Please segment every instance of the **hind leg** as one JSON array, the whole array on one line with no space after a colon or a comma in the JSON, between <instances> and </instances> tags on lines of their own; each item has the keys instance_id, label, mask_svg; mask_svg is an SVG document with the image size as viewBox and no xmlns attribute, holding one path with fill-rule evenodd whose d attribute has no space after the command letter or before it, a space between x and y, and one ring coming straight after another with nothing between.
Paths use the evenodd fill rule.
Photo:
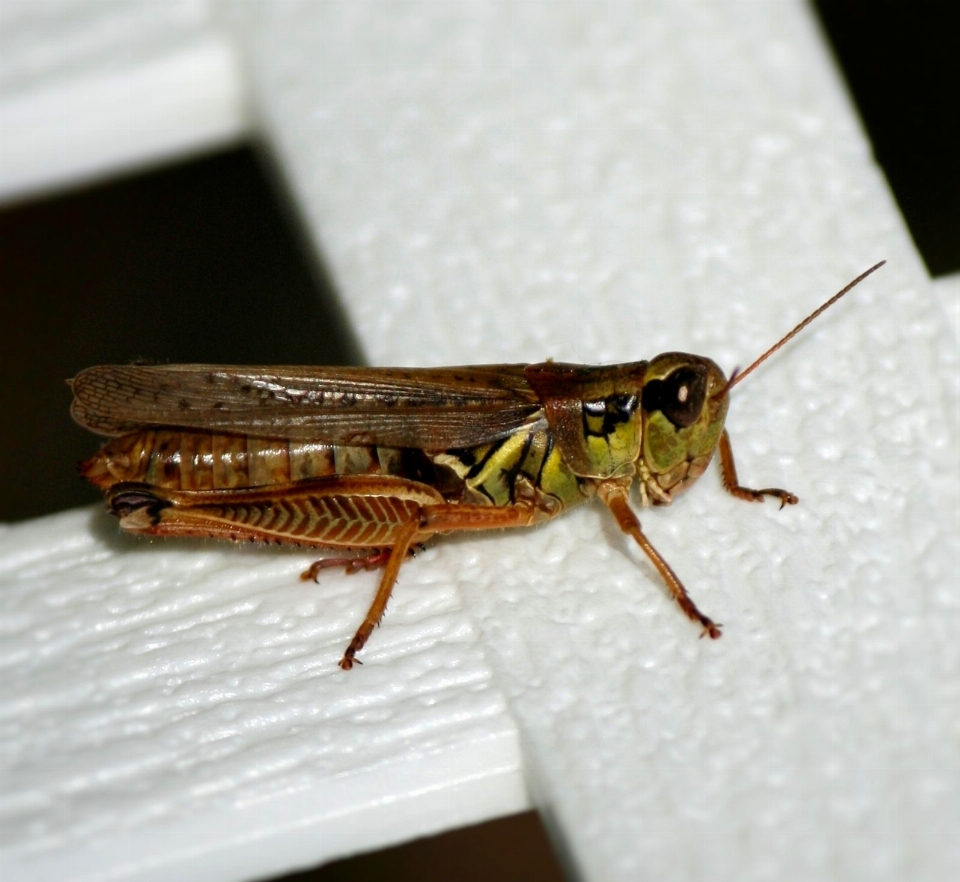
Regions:
<instances>
[{"instance_id":1,"label":"hind leg","mask_svg":"<svg viewBox=\"0 0 960 882\"><path fill-rule=\"evenodd\" d=\"M393 547L385 552L387 558L383 575L375 597L363 622L358 629L347 648L339 664L343 670L350 670L353 666L356 654L363 648L374 628L379 624L396 581L401 564L411 550L419 531L419 520L412 520L402 528Z\"/></svg>"},{"instance_id":2,"label":"hind leg","mask_svg":"<svg viewBox=\"0 0 960 882\"><path fill-rule=\"evenodd\" d=\"M371 550L363 554L353 557L344 557L324 558L316 561L299 576L302 581L319 581L318 577L322 570L343 567L348 575L362 571L373 570L385 566L390 558L391 548L384 548Z\"/></svg>"}]
</instances>

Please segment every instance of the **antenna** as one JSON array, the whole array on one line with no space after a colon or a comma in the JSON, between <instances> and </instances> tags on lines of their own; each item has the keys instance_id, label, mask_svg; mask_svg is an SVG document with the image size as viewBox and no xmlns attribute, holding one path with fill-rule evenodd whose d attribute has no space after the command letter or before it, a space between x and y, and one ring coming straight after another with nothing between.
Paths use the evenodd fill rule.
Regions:
<instances>
[{"instance_id":1,"label":"antenna","mask_svg":"<svg viewBox=\"0 0 960 882\"><path fill-rule=\"evenodd\" d=\"M866 278L885 264L887 260L882 260L858 276L808 316L775 344L752 363L748 368L741 372L734 371L724 391L724 395L735 385L741 381L767 359L776 352L820 315Z\"/></svg>"}]
</instances>

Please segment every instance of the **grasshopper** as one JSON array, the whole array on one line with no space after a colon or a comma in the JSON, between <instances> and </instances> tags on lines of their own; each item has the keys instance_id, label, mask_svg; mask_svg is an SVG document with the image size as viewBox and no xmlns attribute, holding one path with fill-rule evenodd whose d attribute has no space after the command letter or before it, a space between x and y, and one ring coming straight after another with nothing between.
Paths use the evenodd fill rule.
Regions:
<instances>
[{"instance_id":1,"label":"grasshopper","mask_svg":"<svg viewBox=\"0 0 960 882\"><path fill-rule=\"evenodd\" d=\"M91 367L72 379L74 420L110 440L79 467L84 477L105 492L108 507L124 530L145 535L210 537L348 550L350 555L317 560L300 578L313 580L327 567L383 570L376 596L338 665L349 670L384 612L401 565L420 543L444 533L532 526L597 497L648 556L684 613L711 638L721 637L721 627L698 609L672 568L649 541L628 501L635 482L642 506L667 505L703 473L718 450L723 487L739 499L758 502L771 495L782 506L799 502L795 495L779 488L751 489L739 484L725 419L731 389L879 266L880 262L853 280L746 368L728 379L712 359L671 351L647 361L607 366L587 366L552 362L436 368L280 367L191 365Z\"/></svg>"}]
</instances>

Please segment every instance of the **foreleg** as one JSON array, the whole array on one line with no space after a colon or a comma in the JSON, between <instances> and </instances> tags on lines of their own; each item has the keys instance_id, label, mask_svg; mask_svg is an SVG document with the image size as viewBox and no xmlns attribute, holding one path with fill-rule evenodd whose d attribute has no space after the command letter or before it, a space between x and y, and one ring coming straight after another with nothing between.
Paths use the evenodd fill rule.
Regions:
<instances>
[{"instance_id":1,"label":"foreleg","mask_svg":"<svg viewBox=\"0 0 960 882\"><path fill-rule=\"evenodd\" d=\"M757 490L745 487L739 484L729 436L725 428L721 435L719 445L720 463L723 487L730 493L736 497L747 501L763 501L763 496L772 496L779 499L781 503L781 509L787 504L797 504L799 500L797 496L787 491L777 488L768 488Z\"/></svg>"}]
</instances>

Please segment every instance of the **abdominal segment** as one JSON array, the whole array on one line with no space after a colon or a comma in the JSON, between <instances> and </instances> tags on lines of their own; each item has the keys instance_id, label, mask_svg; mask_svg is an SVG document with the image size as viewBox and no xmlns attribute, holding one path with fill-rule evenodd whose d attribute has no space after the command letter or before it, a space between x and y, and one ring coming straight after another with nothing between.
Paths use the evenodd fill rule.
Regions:
<instances>
[{"instance_id":1,"label":"abdominal segment","mask_svg":"<svg viewBox=\"0 0 960 882\"><path fill-rule=\"evenodd\" d=\"M194 494L212 494L259 489L264 491L259 503L267 506L271 493L278 501L292 488L326 479L393 478L428 488L441 502L507 508L518 506L534 509L538 521L588 499L591 487L569 471L548 430L519 431L502 439L472 448L433 452L412 448L333 445L310 441L158 428L146 429L112 439L80 466L83 476L114 498L120 485L169 491L183 504ZM338 491L349 497L349 482ZM151 506L134 505L141 513Z\"/></svg>"},{"instance_id":2,"label":"abdominal segment","mask_svg":"<svg viewBox=\"0 0 960 882\"><path fill-rule=\"evenodd\" d=\"M141 483L164 489L186 491L229 490L284 485L337 475L391 475L433 485L438 480L437 471L429 457L419 450L321 444L311 441L165 429L147 429L112 439L79 467L85 478L105 491L117 483Z\"/></svg>"}]
</instances>

